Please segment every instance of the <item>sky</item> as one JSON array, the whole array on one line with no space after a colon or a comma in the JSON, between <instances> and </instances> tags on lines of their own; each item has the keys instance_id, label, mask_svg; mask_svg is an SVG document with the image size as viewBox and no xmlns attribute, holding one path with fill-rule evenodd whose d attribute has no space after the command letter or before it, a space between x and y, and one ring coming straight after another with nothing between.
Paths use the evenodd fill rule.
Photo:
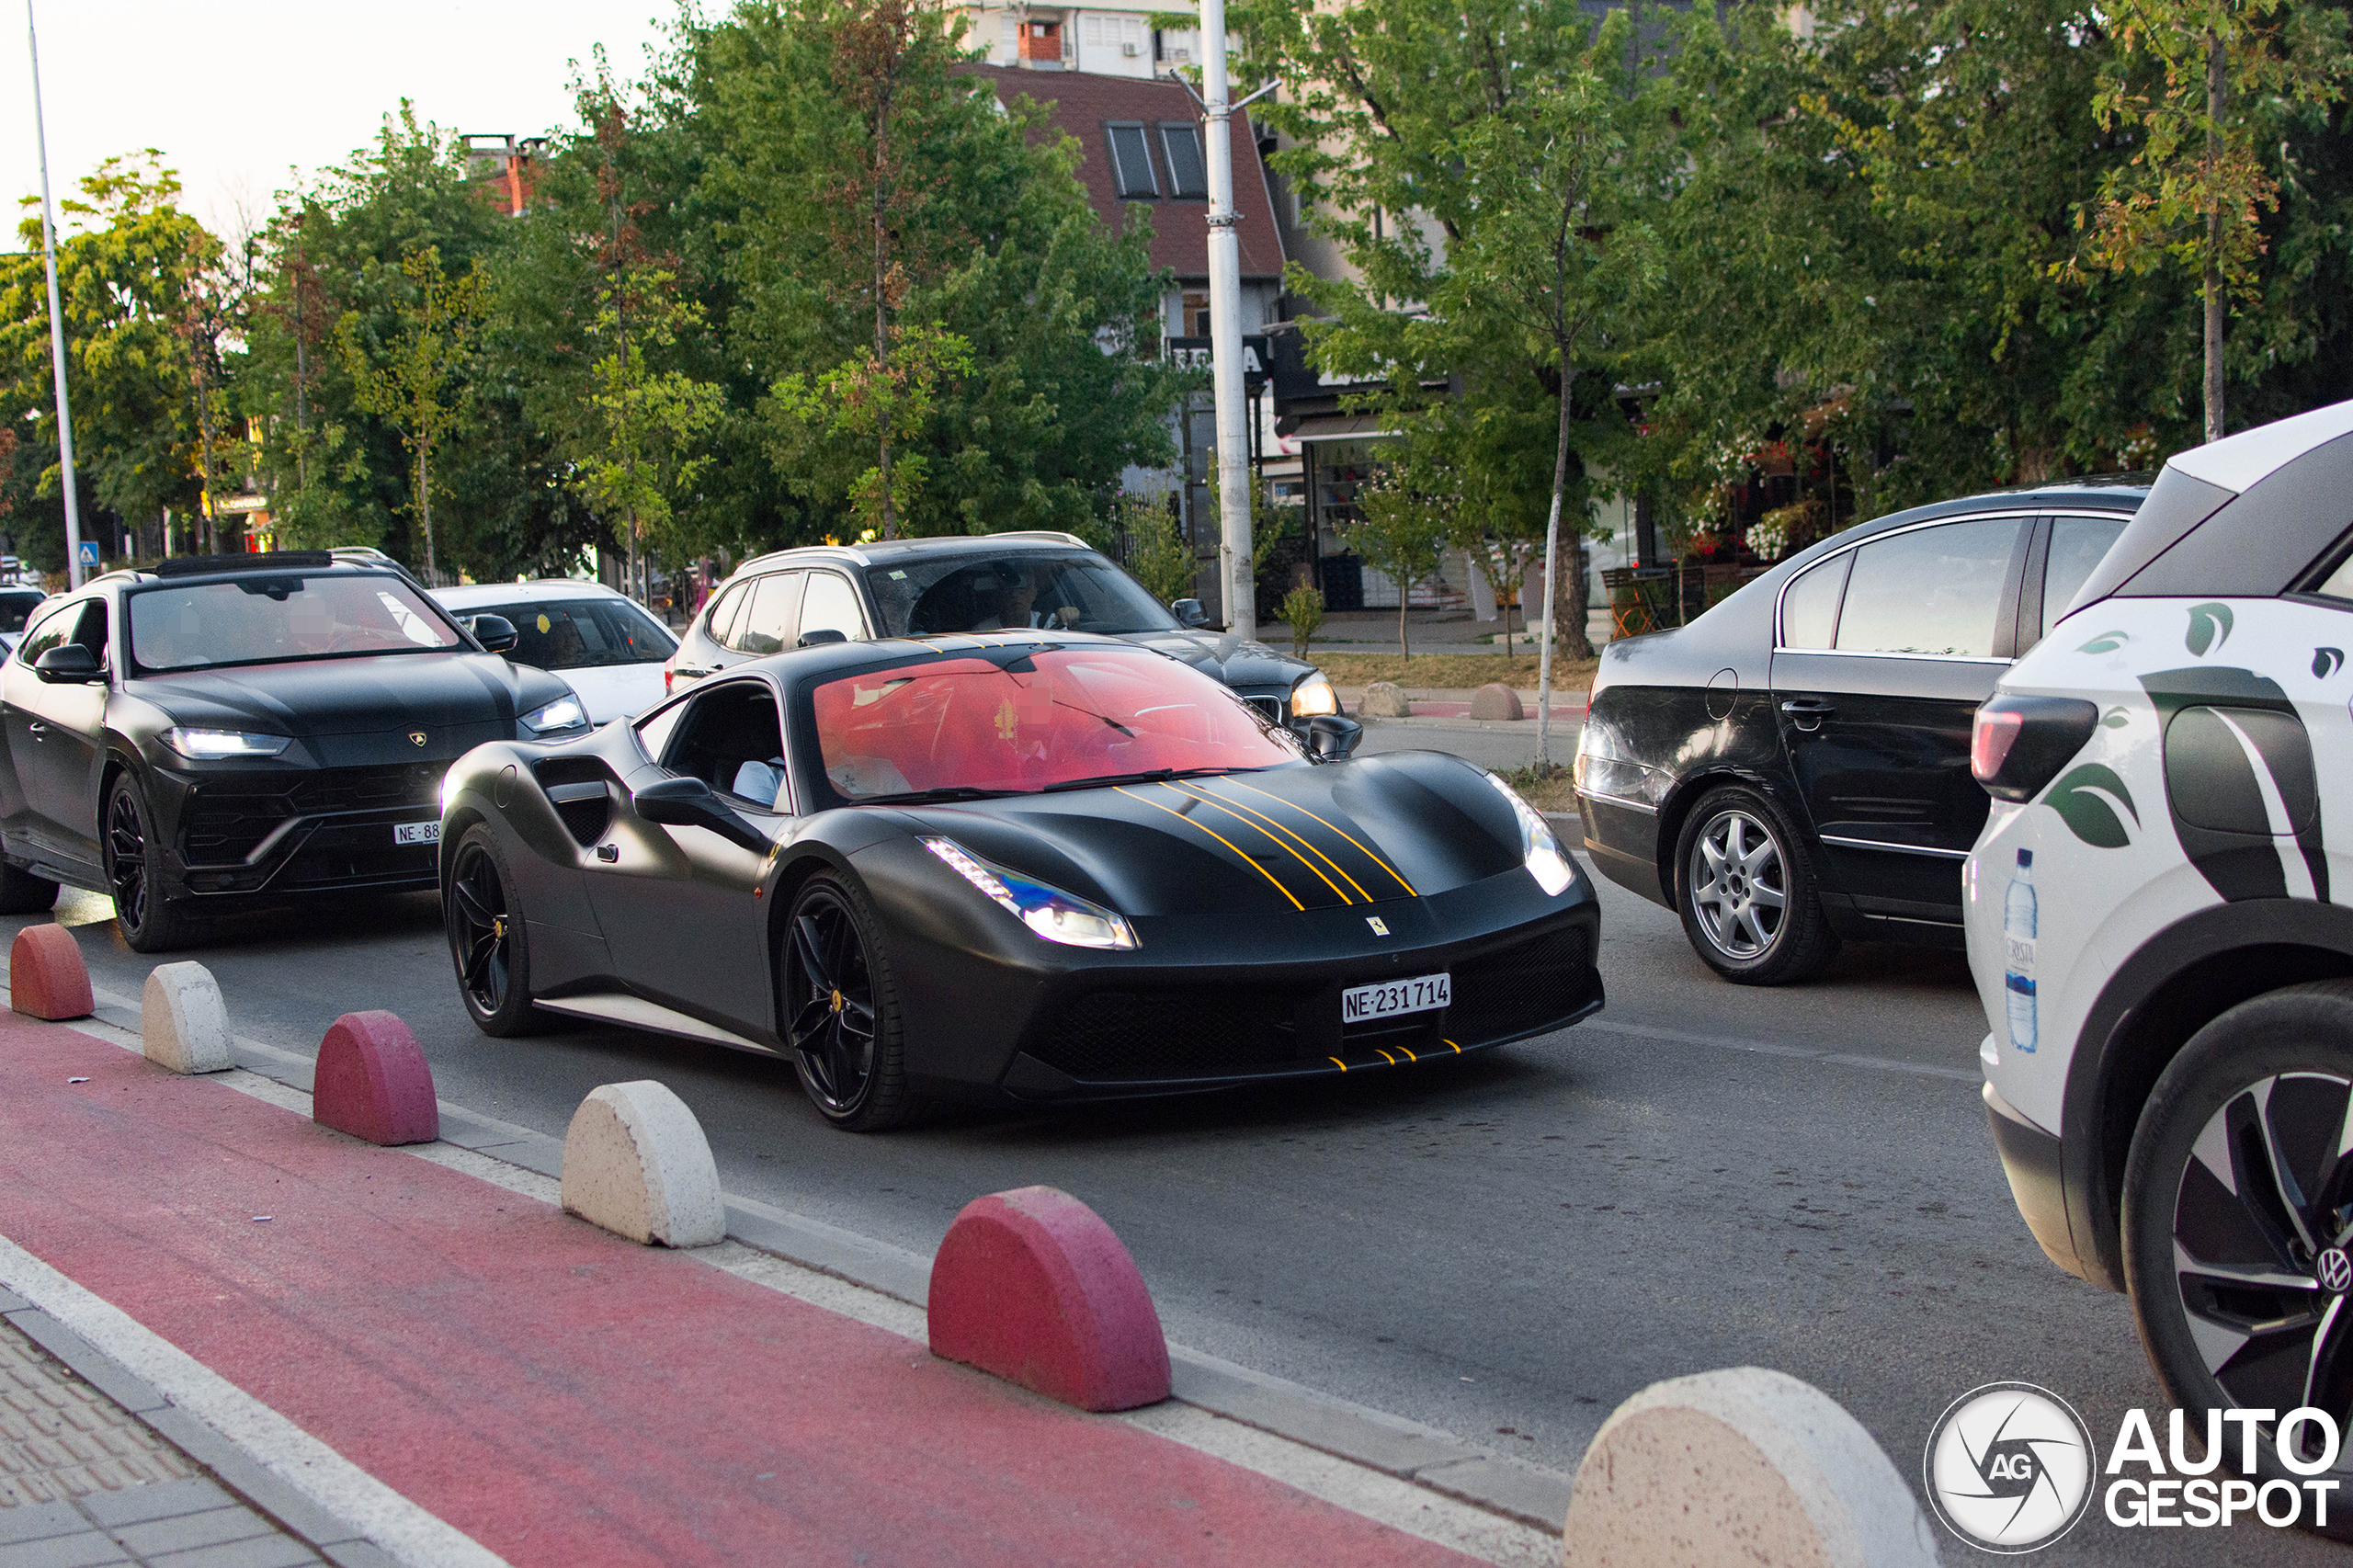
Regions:
<instances>
[{"instance_id":1,"label":"sky","mask_svg":"<svg viewBox=\"0 0 2353 1568\"><path fill-rule=\"evenodd\" d=\"M408 97L420 118L465 133L537 134L570 120L572 65L603 44L618 74L634 78L673 7L667 0L35 0L51 187L60 200L106 157L154 146L181 176L187 208L226 237L239 232L241 209L256 224L273 209L272 195L372 141L384 115ZM0 0L0 190L12 249L17 199L40 191L24 0Z\"/></svg>"}]
</instances>

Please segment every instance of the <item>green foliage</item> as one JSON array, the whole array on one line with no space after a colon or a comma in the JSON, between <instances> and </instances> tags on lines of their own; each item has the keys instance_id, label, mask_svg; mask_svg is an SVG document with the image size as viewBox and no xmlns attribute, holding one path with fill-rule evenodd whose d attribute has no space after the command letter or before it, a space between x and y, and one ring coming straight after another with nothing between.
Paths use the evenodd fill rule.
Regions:
<instances>
[{"instance_id":1,"label":"green foliage","mask_svg":"<svg viewBox=\"0 0 2353 1568\"><path fill-rule=\"evenodd\" d=\"M78 466L89 487L84 514L94 527L97 507L110 509L142 528L157 525L165 506L187 515L198 500L199 431L194 391L199 368L217 388L222 373L211 296L221 290L222 245L198 221L179 209L177 178L152 151L138 158L109 158L62 201L58 261ZM62 517L46 289L38 209L32 208L17 227L19 244L31 255L0 256L0 392L23 460L41 459L28 474L17 464L0 483L27 518ZM41 551L44 564L63 565L61 520L55 562Z\"/></svg>"},{"instance_id":2,"label":"green foliage","mask_svg":"<svg viewBox=\"0 0 2353 1568\"><path fill-rule=\"evenodd\" d=\"M1303 583L1294 586L1282 601L1279 615L1289 629L1294 656L1305 659L1313 633L1323 625L1325 614L1325 599L1320 589Z\"/></svg>"},{"instance_id":3,"label":"green foliage","mask_svg":"<svg viewBox=\"0 0 2353 1568\"><path fill-rule=\"evenodd\" d=\"M858 451L879 450L878 461L857 476L847 488L850 512L860 530L885 539L895 537L894 518L911 514L931 465L928 453L904 449L885 471L893 447L922 431L935 411L941 382L970 373L973 367L970 347L961 335L935 327L899 325L891 331L887 360L868 351L812 380L798 371L777 383L774 392L779 413L817 435L855 437Z\"/></svg>"},{"instance_id":4,"label":"green foliage","mask_svg":"<svg viewBox=\"0 0 2353 1568\"><path fill-rule=\"evenodd\" d=\"M352 383L354 405L383 420L396 431L415 461L413 514L422 535L428 572L436 563L431 517L431 453L458 427L468 389L460 377L473 352L480 329L484 279L479 264L455 278L444 269L438 246L409 249L399 268L410 290L398 308L396 335L388 341L370 343L366 320L358 311L347 312L335 327L335 347Z\"/></svg>"},{"instance_id":5,"label":"green foliage","mask_svg":"<svg viewBox=\"0 0 2353 1568\"><path fill-rule=\"evenodd\" d=\"M1407 609L1412 590L1436 574L1442 562L1457 499L1436 488L1441 481L1427 467L1416 465L1404 472L1391 467L1379 470L1358 490L1362 519L1340 530L1343 544L1396 584L1399 594L1399 633L1403 655L1411 658Z\"/></svg>"},{"instance_id":6,"label":"green foliage","mask_svg":"<svg viewBox=\"0 0 2353 1568\"><path fill-rule=\"evenodd\" d=\"M1171 506L1155 499L1121 494L1114 506L1117 526L1127 540L1126 568L1154 599L1164 604L1191 596L1199 566L1192 549L1184 539L1176 515Z\"/></svg>"}]
</instances>

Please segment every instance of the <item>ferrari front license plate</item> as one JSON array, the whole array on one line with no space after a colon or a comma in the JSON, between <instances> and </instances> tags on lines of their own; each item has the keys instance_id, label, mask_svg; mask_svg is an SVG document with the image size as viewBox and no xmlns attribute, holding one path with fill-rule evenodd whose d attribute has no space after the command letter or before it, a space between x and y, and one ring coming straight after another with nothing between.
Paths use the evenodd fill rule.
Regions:
<instances>
[{"instance_id":1,"label":"ferrari front license plate","mask_svg":"<svg viewBox=\"0 0 2353 1568\"><path fill-rule=\"evenodd\" d=\"M1351 1024L1395 1015L1443 1008L1450 1006L1450 976L1445 972L1410 979L1348 988L1342 993L1343 1024Z\"/></svg>"},{"instance_id":2,"label":"ferrari front license plate","mask_svg":"<svg viewBox=\"0 0 2353 1568\"><path fill-rule=\"evenodd\" d=\"M441 823L438 820L425 822L395 824L393 828L395 845L400 846L438 843L440 837Z\"/></svg>"}]
</instances>

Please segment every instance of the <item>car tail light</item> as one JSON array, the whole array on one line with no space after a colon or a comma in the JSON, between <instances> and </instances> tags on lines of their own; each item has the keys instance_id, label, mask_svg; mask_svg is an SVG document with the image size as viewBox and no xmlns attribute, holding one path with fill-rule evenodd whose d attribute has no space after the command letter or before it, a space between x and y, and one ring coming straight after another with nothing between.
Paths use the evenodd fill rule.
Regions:
<instances>
[{"instance_id":1,"label":"car tail light","mask_svg":"<svg viewBox=\"0 0 2353 1568\"><path fill-rule=\"evenodd\" d=\"M2013 801L2030 801L2088 741L2099 722L2098 708L2087 700L2052 697L1998 696L1978 709L1972 735L1971 774L1995 798Z\"/></svg>"}]
</instances>

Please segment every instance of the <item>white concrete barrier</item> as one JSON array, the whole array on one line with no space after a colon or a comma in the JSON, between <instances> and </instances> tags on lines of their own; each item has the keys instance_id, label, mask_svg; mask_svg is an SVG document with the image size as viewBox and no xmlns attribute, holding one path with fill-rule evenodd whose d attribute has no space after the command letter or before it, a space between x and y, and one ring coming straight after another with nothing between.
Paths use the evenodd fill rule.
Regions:
<instances>
[{"instance_id":1,"label":"white concrete barrier","mask_svg":"<svg viewBox=\"0 0 2353 1568\"><path fill-rule=\"evenodd\" d=\"M1938 1562L1934 1529L1905 1482L1863 1427L1833 1399L1793 1377L1758 1368L1737 1368L1669 1380L1643 1390L1613 1411L1589 1447L1575 1476L1564 1531L1565 1561L1572 1568L1669 1568L1732 1562L1807 1568L1930 1568Z\"/></svg>"},{"instance_id":2,"label":"white concrete barrier","mask_svg":"<svg viewBox=\"0 0 2353 1568\"><path fill-rule=\"evenodd\" d=\"M143 1053L148 1060L178 1074L200 1074L228 1070L234 1065L231 1031L221 990L210 971L199 961L182 961L159 965L151 971L142 993L142 1031Z\"/></svg>"},{"instance_id":3,"label":"white concrete barrier","mask_svg":"<svg viewBox=\"0 0 2353 1568\"><path fill-rule=\"evenodd\" d=\"M564 1142L561 1180L562 1204L566 1210L634 1242L684 1248L713 1244L725 1237L724 1210L713 1156L692 1111L665 1085L649 1080L599 1086L583 1101L571 1120Z\"/></svg>"}]
</instances>

